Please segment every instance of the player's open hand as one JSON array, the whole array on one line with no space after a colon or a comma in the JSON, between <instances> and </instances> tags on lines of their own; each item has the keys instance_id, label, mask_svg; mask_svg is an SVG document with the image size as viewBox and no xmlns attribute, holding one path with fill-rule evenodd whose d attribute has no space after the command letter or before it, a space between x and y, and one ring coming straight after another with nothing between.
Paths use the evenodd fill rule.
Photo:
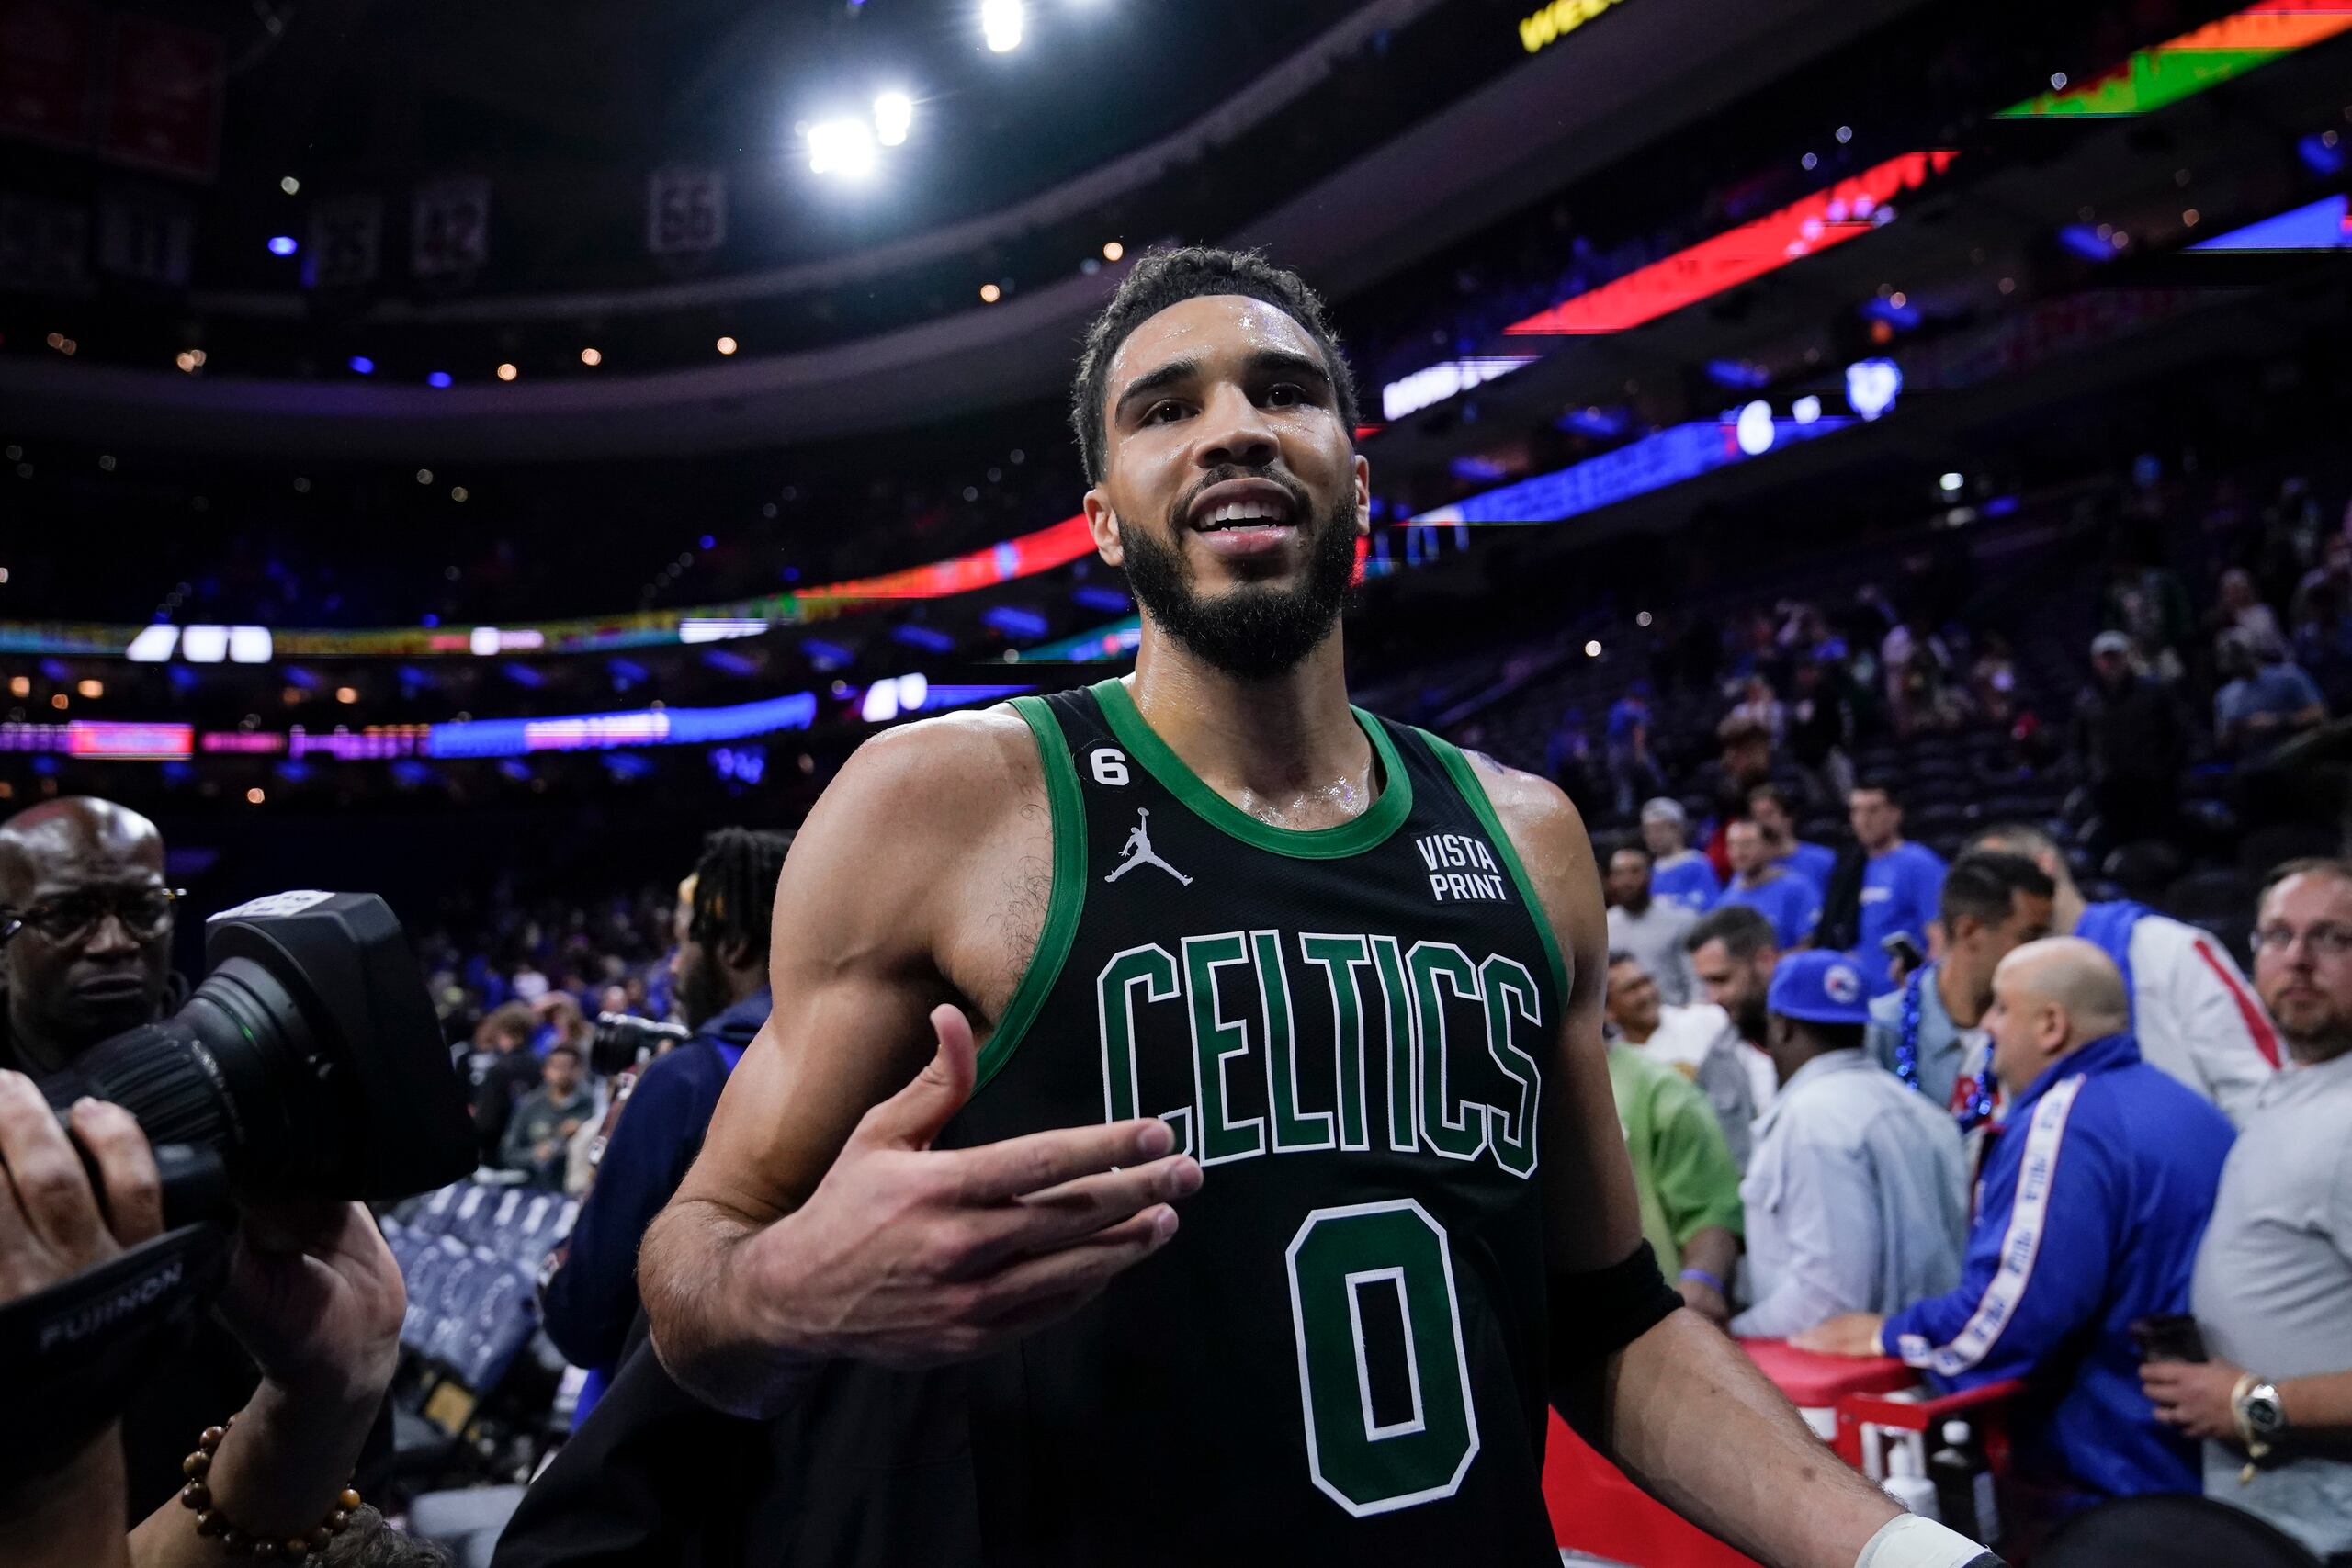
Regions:
<instances>
[{"instance_id":1,"label":"player's open hand","mask_svg":"<svg viewBox=\"0 0 2352 1568\"><path fill-rule=\"evenodd\" d=\"M1171 1129L1156 1118L1050 1131L967 1149L932 1150L931 1143L972 1094L977 1064L971 1028L958 1009L942 1005L930 1017L939 1040L935 1056L909 1085L865 1114L806 1204L757 1236L742 1259L774 1313L774 1338L809 1355L847 1357L894 1366L917 1366L977 1357L1080 1308L1116 1276L1164 1246L1178 1228L1172 1202L1198 1190L1203 1172L1192 1157L1174 1154Z\"/></svg>"}]
</instances>

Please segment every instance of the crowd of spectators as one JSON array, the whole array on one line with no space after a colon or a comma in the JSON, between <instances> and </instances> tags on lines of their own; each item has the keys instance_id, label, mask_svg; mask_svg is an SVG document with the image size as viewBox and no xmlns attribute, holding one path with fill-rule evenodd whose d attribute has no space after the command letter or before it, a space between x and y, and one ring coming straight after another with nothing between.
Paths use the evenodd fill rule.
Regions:
<instances>
[{"instance_id":1,"label":"crowd of spectators","mask_svg":"<svg viewBox=\"0 0 2352 1568\"><path fill-rule=\"evenodd\" d=\"M2023 1381L2009 1417L2018 1448L2003 1488L2009 1543L2024 1550L2099 1499L2196 1491L2255 1513L2322 1556L2352 1549L2351 1475L2336 1456L2352 1404L2352 1343L2342 1332L2352 1280L2352 1182L2335 1090L2352 1037L2352 865L2333 858L2293 860L2273 870L2256 898L2253 987L2206 933L2126 900L2086 902L2041 829L2000 824L1976 836L1939 879L1924 966L1874 999L1858 954L1822 946L1787 948L1763 910L1728 899L1697 920L1677 909L1677 947L1611 952L1606 1000L1611 1072L1650 1240L1691 1305L1742 1337L1784 1338L1819 1354L1899 1357L1949 1393ZM1658 922L1646 851L1628 845L1610 861L1612 942ZM1657 976L1686 971L1704 998L1662 1004Z\"/></svg>"},{"instance_id":2,"label":"crowd of spectators","mask_svg":"<svg viewBox=\"0 0 2352 1568\"><path fill-rule=\"evenodd\" d=\"M2352 513L2331 533L2307 484L2289 479L2259 508L2221 485L2196 520L2203 554L2146 552L2127 525L2089 604L2069 616L2030 598L2020 614L2075 630L2079 687L2052 678L1982 610L1907 613L1871 585L1671 635L1590 738L1555 728L1546 760L1600 829L1611 949L1606 1008L1615 1087L1653 1244L1691 1303L1744 1336L1783 1337L1823 1353L1899 1356L1951 1393L2021 1378L2011 1543L2025 1546L2097 1498L2197 1490L2256 1513L2322 1556L2352 1548L2345 1468L2332 1458L2352 1348L2335 1330L2352 1280L2342 1140L2315 1132L2347 1034L2350 871L2333 859L2278 862L2258 831L2231 863L2226 902L2200 925L2170 917L2116 886L2145 858L2169 874L2265 825L2264 771L2300 766L2299 739L2330 728L2332 595L2352 564ZM1973 734L2048 785L2031 819L1938 812L1939 851L1905 836L1905 784L1856 774L1855 759ZM2148 1349L2149 1325L2195 1314L2211 1362ZM2253 1132L2292 1125L2330 1152L2306 1157ZM1697 703L1702 745L1683 745L1660 717ZM2298 1407L2309 1427L2288 1445L2269 1436Z\"/></svg>"}]
</instances>

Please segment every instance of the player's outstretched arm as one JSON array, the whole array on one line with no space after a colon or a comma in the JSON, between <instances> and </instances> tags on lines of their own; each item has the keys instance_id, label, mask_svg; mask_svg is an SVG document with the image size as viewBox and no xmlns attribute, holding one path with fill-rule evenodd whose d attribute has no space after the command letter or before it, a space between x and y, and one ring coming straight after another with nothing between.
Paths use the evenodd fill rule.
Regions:
<instances>
[{"instance_id":1,"label":"player's outstretched arm","mask_svg":"<svg viewBox=\"0 0 2352 1568\"><path fill-rule=\"evenodd\" d=\"M1542 1160L1555 1319L1554 1401L1584 1438L1675 1511L1772 1568L1963 1568L1982 1551L1923 1519L1910 1522L1941 1540L1924 1543L1888 1495L1841 1463L1732 1340L1688 1308L1657 1309L1617 1319L1649 1325L1628 1340L1619 1340L1577 1286L1579 1275L1634 1301L1666 1289L1654 1278L1642 1293L1625 1284L1630 1260L1642 1246L1637 1198L1608 1076L1601 1024L1608 940L1598 872L1580 817L1555 785L1478 758L1479 774L1543 901L1570 972L1570 994L1554 1071L1546 1076ZM1582 1366L1573 1341L1579 1330L1589 1336Z\"/></svg>"},{"instance_id":2,"label":"player's outstretched arm","mask_svg":"<svg viewBox=\"0 0 2352 1568\"><path fill-rule=\"evenodd\" d=\"M700 1156L641 1247L639 1276L658 1355L680 1384L726 1411L771 1415L812 1362L839 1356L907 1366L979 1354L1076 1308L1173 1234L1172 1201L1197 1189L1200 1171L1157 1119L1056 1131L960 1151L930 1146L974 1089L975 1042L967 1010L1002 1004L1033 947L1044 908L1006 892L1052 854L1038 757L1025 724L1008 712L914 725L862 748L810 814L780 877L770 966L775 1011L731 1075Z\"/></svg>"}]
</instances>

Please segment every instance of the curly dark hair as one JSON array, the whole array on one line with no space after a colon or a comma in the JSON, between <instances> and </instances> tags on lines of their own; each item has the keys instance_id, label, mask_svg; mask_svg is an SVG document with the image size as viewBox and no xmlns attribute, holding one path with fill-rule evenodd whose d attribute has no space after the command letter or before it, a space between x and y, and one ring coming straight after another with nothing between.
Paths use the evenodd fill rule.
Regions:
<instances>
[{"instance_id":1,"label":"curly dark hair","mask_svg":"<svg viewBox=\"0 0 2352 1568\"><path fill-rule=\"evenodd\" d=\"M735 942L752 955L765 955L770 942L773 910L778 878L794 837L793 833L728 827L707 834L696 867L689 931L694 940L714 949Z\"/></svg>"},{"instance_id":2,"label":"curly dark hair","mask_svg":"<svg viewBox=\"0 0 2352 1568\"><path fill-rule=\"evenodd\" d=\"M1318 297L1296 273L1272 264L1261 252L1188 246L1149 250L1136 262L1101 314L1088 327L1073 386L1069 415L1090 485L1102 482L1107 436L1105 401L1110 364L1125 339L1145 320L1186 299L1208 296L1240 295L1269 303L1292 317L1317 344L1329 372L1338 414L1351 434L1358 423L1358 397L1352 373Z\"/></svg>"}]
</instances>

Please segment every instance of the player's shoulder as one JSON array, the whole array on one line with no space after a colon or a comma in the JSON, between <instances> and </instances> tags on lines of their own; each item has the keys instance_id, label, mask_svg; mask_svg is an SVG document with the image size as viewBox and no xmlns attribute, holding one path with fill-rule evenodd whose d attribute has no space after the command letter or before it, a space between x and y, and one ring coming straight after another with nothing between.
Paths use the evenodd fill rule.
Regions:
<instances>
[{"instance_id":1,"label":"player's shoulder","mask_svg":"<svg viewBox=\"0 0 2352 1568\"><path fill-rule=\"evenodd\" d=\"M1026 721L1008 705L982 710L939 715L886 730L859 745L828 787L820 809L865 824L880 817L901 831L919 831L928 823L948 832L961 832L1004 811L1014 810L1042 788L1043 771L1035 741Z\"/></svg>"},{"instance_id":2,"label":"player's shoulder","mask_svg":"<svg viewBox=\"0 0 2352 1568\"><path fill-rule=\"evenodd\" d=\"M1587 842L1586 828L1578 810L1559 785L1532 772L1506 765L1487 753L1465 748L1464 753L1496 814L1516 843L1525 846L1531 842L1548 845Z\"/></svg>"}]
</instances>

